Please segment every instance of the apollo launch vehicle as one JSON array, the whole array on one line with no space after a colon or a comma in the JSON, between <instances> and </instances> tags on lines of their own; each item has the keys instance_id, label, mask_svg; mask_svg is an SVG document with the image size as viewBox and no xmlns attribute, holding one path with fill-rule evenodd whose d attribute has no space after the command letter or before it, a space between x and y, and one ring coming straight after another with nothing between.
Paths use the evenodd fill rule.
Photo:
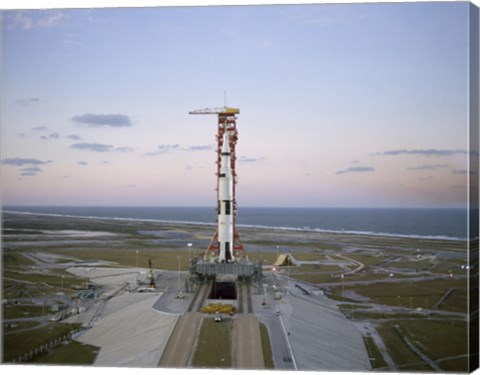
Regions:
<instances>
[{"instance_id":1,"label":"apollo launch vehicle","mask_svg":"<svg viewBox=\"0 0 480 375\"><path fill-rule=\"evenodd\" d=\"M234 261L233 246L234 229L233 226L233 176L231 168L231 162L229 133L226 129L223 135L223 141L221 151L220 168L220 172L218 176L218 218L217 222L218 228L219 255L218 262L223 263L229 263Z\"/></svg>"}]
</instances>

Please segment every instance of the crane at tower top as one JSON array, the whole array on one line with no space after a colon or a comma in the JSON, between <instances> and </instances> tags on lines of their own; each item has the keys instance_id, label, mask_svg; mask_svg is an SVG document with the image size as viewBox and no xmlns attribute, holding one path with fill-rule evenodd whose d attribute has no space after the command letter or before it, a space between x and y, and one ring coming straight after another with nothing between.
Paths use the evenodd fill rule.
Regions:
<instances>
[{"instance_id":1,"label":"crane at tower top","mask_svg":"<svg viewBox=\"0 0 480 375\"><path fill-rule=\"evenodd\" d=\"M239 108L234 108L224 106L226 107L209 108L190 111L189 114L193 115L200 114L215 114L227 116L239 114L240 112Z\"/></svg>"}]
</instances>

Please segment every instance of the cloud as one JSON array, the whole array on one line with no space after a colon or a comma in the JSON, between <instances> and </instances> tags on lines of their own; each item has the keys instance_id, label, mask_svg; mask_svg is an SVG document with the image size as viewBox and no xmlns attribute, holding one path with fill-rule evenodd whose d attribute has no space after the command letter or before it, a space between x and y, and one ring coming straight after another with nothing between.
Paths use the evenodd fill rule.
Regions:
<instances>
[{"instance_id":1,"label":"cloud","mask_svg":"<svg viewBox=\"0 0 480 375\"><path fill-rule=\"evenodd\" d=\"M180 144L162 144L158 146L157 145L157 150L150 152L145 153L144 155L147 156L153 156L165 154L171 152L175 150L190 151L195 152L200 151L204 151L213 150L215 146L211 145L193 145L186 148L180 148Z\"/></svg>"},{"instance_id":2,"label":"cloud","mask_svg":"<svg viewBox=\"0 0 480 375\"><path fill-rule=\"evenodd\" d=\"M42 136L41 139L43 140L54 139L58 139L60 138L60 134L58 133L52 133L47 136Z\"/></svg>"},{"instance_id":3,"label":"cloud","mask_svg":"<svg viewBox=\"0 0 480 375\"><path fill-rule=\"evenodd\" d=\"M165 154L177 149L180 147L179 144L164 144L157 146L157 150L152 152L145 153L144 155L147 156L153 156Z\"/></svg>"},{"instance_id":4,"label":"cloud","mask_svg":"<svg viewBox=\"0 0 480 375\"><path fill-rule=\"evenodd\" d=\"M5 11L5 24L8 29L21 29L26 30L31 29L34 25L32 18L28 16L25 12L14 12L16 13Z\"/></svg>"},{"instance_id":5,"label":"cloud","mask_svg":"<svg viewBox=\"0 0 480 375\"><path fill-rule=\"evenodd\" d=\"M422 181L426 180L430 180L433 179L433 176L426 176L422 177L419 177L418 180Z\"/></svg>"},{"instance_id":6,"label":"cloud","mask_svg":"<svg viewBox=\"0 0 480 375\"><path fill-rule=\"evenodd\" d=\"M80 136L75 134L71 134L71 135L66 136L66 138L71 139L76 141L84 139Z\"/></svg>"},{"instance_id":7,"label":"cloud","mask_svg":"<svg viewBox=\"0 0 480 375\"><path fill-rule=\"evenodd\" d=\"M44 131L48 130L48 128L44 126L38 126L31 129L34 131Z\"/></svg>"},{"instance_id":8,"label":"cloud","mask_svg":"<svg viewBox=\"0 0 480 375\"><path fill-rule=\"evenodd\" d=\"M336 174L357 173L368 172L371 172L375 170L375 168L366 166L359 166L357 167L350 167L344 170L337 171Z\"/></svg>"},{"instance_id":9,"label":"cloud","mask_svg":"<svg viewBox=\"0 0 480 375\"><path fill-rule=\"evenodd\" d=\"M194 169L195 168L191 165L186 165L185 168L189 171Z\"/></svg>"},{"instance_id":10,"label":"cloud","mask_svg":"<svg viewBox=\"0 0 480 375\"><path fill-rule=\"evenodd\" d=\"M35 167L31 167L23 168L20 170L21 174L19 175L24 176L35 176L42 171L39 167L33 166Z\"/></svg>"},{"instance_id":11,"label":"cloud","mask_svg":"<svg viewBox=\"0 0 480 375\"><path fill-rule=\"evenodd\" d=\"M51 29L61 24L61 23L64 18L64 14L60 12L51 10L35 11L22 10L20 11L5 11L4 23L5 23L7 29L19 29L23 30L46 29Z\"/></svg>"},{"instance_id":12,"label":"cloud","mask_svg":"<svg viewBox=\"0 0 480 375\"><path fill-rule=\"evenodd\" d=\"M409 167L405 169L409 170L432 170L448 168L450 166L447 164L430 164L426 165L422 165L414 167Z\"/></svg>"},{"instance_id":13,"label":"cloud","mask_svg":"<svg viewBox=\"0 0 480 375\"><path fill-rule=\"evenodd\" d=\"M79 161L78 164L83 166L87 166L88 164L88 162L83 161Z\"/></svg>"},{"instance_id":14,"label":"cloud","mask_svg":"<svg viewBox=\"0 0 480 375\"><path fill-rule=\"evenodd\" d=\"M212 150L214 146L212 145L199 145L195 146L192 146L188 147L187 151L203 151Z\"/></svg>"},{"instance_id":15,"label":"cloud","mask_svg":"<svg viewBox=\"0 0 480 375\"><path fill-rule=\"evenodd\" d=\"M16 100L17 105L21 106L22 107L28 107L32 105L36 104L41 100L37 97L31 97L29 98L20 98Z\"/></svg>"},{"instance_id":16,"label":"cloud","mask_svg":"<svg viewBox=\"0 0 480 375\"><path fill-rule=\"evenodd\" d=\"M261 162L265 160L265 157L257 158L242 156L238 159L238 162L243 163L254 163Z\"/></svg>"},{"instance_id":17,"label":"cloud","mask_svg":"<svg viewBox=\"0 0 480 375\"><path fill-rule=\"evenodd\" d=\"M80 142L71 145L70 148L81 150L85 150L99 152L108 152L112 151L125 152L129 152L133 151L133 149L128 147L115 147L111 145L95 143Z\"/></svg>"},{"instance_id":18,"label":"cloud","mask_svg":"<svg viewBox=\"0 0 480 375\"><path fill-rule=\"evenodd\" d=\"M123 152L131 152L135 149L128 147L118 147L114 149L114 151Z\"/></svg>"},{"instance_id":19,"label":"cloud","mask_svg":"<svg viewBox=\"0 0 480 375\"><path fill-rule=\"evenodd\" d=\"M37 166L40 165L45 165L51 163L51 161L44 161L36 159L28 158L7 158L2 160L2 164L15 167L20 167L27 166L20 169L20 176L36 176L43 170Z\"/></svg>"},{"instance_id":20,"label":"cloud","mask_svg":"<svg viewBox=\"0 0 480 375\"><path fill-rule=\"evenodd\" d=\"M60 24L64 16L61 12L56 12L54 13L45 14L45 15L39 19L37 23L38 27L43 28L51 29Z\"/></svg>"},{"instance_id":21,"label":"cloud","mask_svg":"<svg viewBox=\"0 0 480 375\"><path fill-rule=\"evenodd\" d=\"M386 156L409 155L414 155L437 156L449 156L457 154L468 154L469 152L465 150L458 149L454 150L438 149L415 149L411 150L403 149L397 150L391 150L380 152L374 153L373 156L381 155ZM477 154L479 153L472 152L472 154Z\"/></svg>"},{"instance_id":22,"label":"cloud","mask_svg":"<svg viewBox=\"0 0 480 375\"><path fill-rule=\"evenodd\" d=\"M51 134L41 136L40 139L45 140L55 140L63 138L68 139L70 139L76 141L82 140L82 137L78 136L80 135L72 134L67 136L63 136L57 132L53 132L55 133L49 133ZM47 130L47 128L43 128L45 129L40 129L43 130Z\"/></svg>"},{"instance_id":23,"label":"cloud","mask_svg":"<svg viewBox=\"0 0 480 375\"><path fill-rule=\"evenodd\" d=\"M26 165L42 165L50 163L52 161L44 161L36 159L28 158L7 158L2 160L2 164L5 165L14 166L18 166L18 167Z\"/></svg>"},{"instance_id":24,"label":"cloud","mask_svg":"<svg viewBox=\"0 0 480 375\"><path fill-rule=\"evenodd\" d=\"M109 126L112 127L128 127L132 126L129 116L120 114L93 114L87 113L80 116L75 116L70 119L79 124L88 125L86 126L95 127Z\"/></svg>"},{"instance_id":25,"label":"cloud","mask_svg":"<svg viewBox=\"0 0 480 375\"><path fill-rule=\"evenodd\" d=\"M85 142L81 143L76 143L71 145L70 148L81 150L86 150L100 152L106 152L111 151L115 148L111 145L102 144L94 143L88 143Z\"/></svg>"},{"instance_id":26,"label":"cloud","mask_svg":"<svg viewBox=\"0 0 480 375\"><path fill-rule=\"evenodd\" d=\"M74 134L67 136L62 136L60 133L56 132L52 132L51 134L45 135L40 136L40 139L45 140L58 139L62 138L66 138L74 140L79 140L83 139L79 136ZM34 132L45 132L49 130L49 128L45 126L37 126L30 129ZM22 133L25 138L26 134Z\"/></svg>"}]
</instances>

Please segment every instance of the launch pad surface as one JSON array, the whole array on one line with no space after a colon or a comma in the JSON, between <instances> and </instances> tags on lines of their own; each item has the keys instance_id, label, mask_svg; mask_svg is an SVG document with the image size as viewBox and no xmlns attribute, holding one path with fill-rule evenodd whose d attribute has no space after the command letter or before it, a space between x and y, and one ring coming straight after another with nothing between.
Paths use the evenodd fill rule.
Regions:
<instances>
[{"instance_id":1,"label":"launch pad surface","mask_svg":"<svg viewBox=\"0 0 480 375\"><path fill-rule=\"evenodd\" d=\"M237 311L233 316L223 315L224 321L215 324L231 324L231 343L233 356L231 364L233 368L258 369L265 368L261 344L259 324L265 324L270 339L274 369L316 369L369 370L368 356L364 347L361 334L331 300L323 296L303 296L302 291L270 271L265 273L265 282L261 291L253 284L233 278L235 298L212 298L212 291L215 284L213 280L200 284L196 292L178 294L178 273L164 271L157 279L157 293L133 293L123 294L108 301L91 329L79 336L78 341L102 347L94 365L99 366L121 366L182 368L196 367L193 358L198 345L199 335L204 319L211 319L216 315L201 313L201 308L211 303L233 304ZM218 276L218 283L232 282L232 276ZM274 285L283 287L281 300L277 300ZM96 273L106 276L107 268L88 272L95 278ZM180 282L187 280L188 274L182 271ZM121 269L110 270L111 274L122 274ZM81 322L81 316L76 316L74 321ZM78 272L82 271L83 267L78 267Z\"/></svg>"}]
</instances>

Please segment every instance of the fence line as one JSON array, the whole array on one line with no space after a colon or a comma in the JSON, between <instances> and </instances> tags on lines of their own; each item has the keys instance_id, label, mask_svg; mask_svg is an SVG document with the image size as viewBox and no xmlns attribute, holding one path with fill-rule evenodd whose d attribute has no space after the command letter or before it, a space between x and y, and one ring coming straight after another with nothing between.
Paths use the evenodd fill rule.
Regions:
<instances>
[{"instance_id":1,"label":"fence line","mask_svg":"<svg viewBox=\"0 0 480 375\"><path fill-rule=\"evenodd\" d=\"M36 356L40 355L44 353L48 352L48 350L60 345L62 343L66 341L72 341L72 336L76 334L85 331L91 327L80 327L80 328L73 330L62 336L54 338L47 343L41 345L29 351L19 355L13 358L12 363L18 363L27 362Z\"/></svg>"}]
</instances>

